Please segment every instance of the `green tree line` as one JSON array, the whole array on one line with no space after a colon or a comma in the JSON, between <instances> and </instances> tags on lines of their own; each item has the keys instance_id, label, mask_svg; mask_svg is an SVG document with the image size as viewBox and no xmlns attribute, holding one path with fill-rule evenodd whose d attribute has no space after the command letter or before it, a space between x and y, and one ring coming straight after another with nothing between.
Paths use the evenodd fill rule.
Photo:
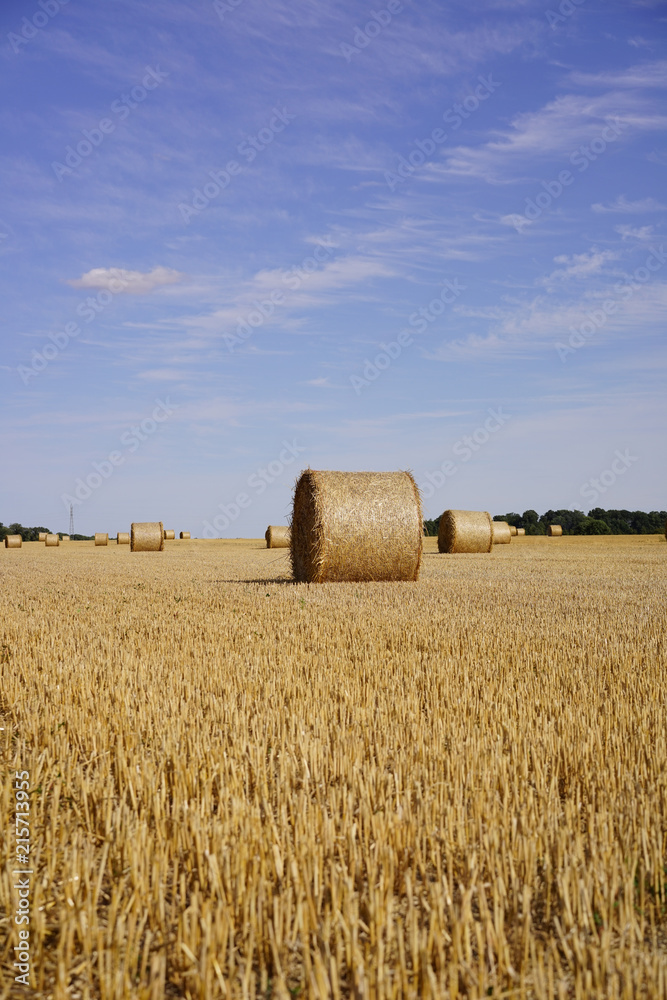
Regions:
<instances>
[{"instance_id":1,"label":"green tree line","mask_svg":"<svg viewBox=\"0 0 667 1000\"><path fill-rule=\"evenodd\" d=\"M495 521L505 521L518 528L524 528L527 535L546 535L548 524L561 524L564 535L625 534L664 534L667 517L667 511L653 511L605 510L601 508L594 508L587 513L577 510L549 510L539 516L535 510L529 509L520 514L513 512L494 515ZM431 536L437 535L439 522L438 518L424 521L425 534Z\"/></svg>"},{"instance_id":2,"label":"green tree line","mask_svg":"<svg viewBox=\"0 0 667 1000\"><path fill-rule=\"evenodd\" d=\"M44 526L26 527L16 522L7 526L0 522L0 544L3 543L5 538L9 535L20 535L23 541L39 541L39 533L54 533ZM70 540L90 540L95 536L87 536L79 534L71 534ZM61 539L63 534L59 532Z\"/></svg>"}]
</instances>

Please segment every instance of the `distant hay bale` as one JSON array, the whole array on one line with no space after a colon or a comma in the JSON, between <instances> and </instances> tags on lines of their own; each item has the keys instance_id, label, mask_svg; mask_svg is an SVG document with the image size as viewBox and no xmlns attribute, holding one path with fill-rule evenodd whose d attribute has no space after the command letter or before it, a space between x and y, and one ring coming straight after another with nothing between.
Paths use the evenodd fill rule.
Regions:
<instances>
[{"instance_id":1,"label":"distant hay bale","mask_svg":"<svg viewBox=\"0 0 667 1000\"><path fill-rule=\"evenodd\" d=\"M179 537L182 540L186 540L191 538L191 535L189 531L181 531Z\"/></svg>"},{"instance_id":2,"label":"distant hay bale","mask_svg":"<svg viewBox=\"0 0 667 1000\"><path fill-rule=\"evenodd\" d=\"M59 546L60 541L58 535L50 533L45 535L45 545L48 547L54 547Z\"/></svg>"},{"instance_id":3,"label":"distant hay bale","mask_svg":"<svg viewBox=\"0 0 667 1000\"><path fill-rule=\"evenodd\" d=\"M301 474L295 489L290 529L290 551L293 574L295 581L313 583L355 581L416 581L419 574L423 543L423 524L420 495L413 477L409 472L338 472L307 469Z\"/></svg>"},{"instance_id":4,"label":"distant hay bale","mask_svg":"<svg viewBox=\"0 0 667 1000\"><path fill-rule=\"evenodd\" d=\"M453 510L447 510L440 516L438 538L438 548L440 553L487 553L492 551L493 543L493 522L488 512Z\"/></svg>"},{"instance_id":5,"label":"distant hay bale","mask_svg":"<svg viewBox=\"0 0 667 1000\"><path fill-rule=\"evenodd\" d=\"M131 551L163 551L164 547L164 530L162 522L137 522L131 524Z\"/></svg>"},{"instance_id":6,"label":"distant hay bale","mask_svg":"<svg viewBox=\"0 0 667 1000\"><path fill-rule=\"evenodd\" d=\"M165 540L174 540L175 538L175 530L169 529L165 530L164 531L164 536Z\"/></svg>"},{"instance_id":7,"label":"distant hay bale","mask_svg":"<svg viewBox=\"0 0 667 1000\"><path fill-rule=\"evenodd\" d=\"M47 533L45 532L39 532L38 535L38 539L41 543L46 541Z\"/></svg>"},{"instance_id":8,"label":"distant hay bale","mask_svg":"<svg viewBox=\"0 0 667 1000\"><path fill-rule=\"evenodd\" d=\"M509 525L510 531L511 536L516 536L517 532L517 528L513 525Z\"/></svg>"},{"instance_id":9,"label":"distant hay bale","mask_svg":"<svg viewBox=\"0 0 667 1000\"><path fill-rule=\"evenodd\" d=\"M554 525L549 525L547 528L547 535L550 537L557 537L562 536L563 530L561 525L556 524Z\"/></svg>"},{"instance_id":10,"label":"distant hay bale","mask_svg":"<svg viewBox=\"0 0 667 1000\"><path fill-rule=\"evenodd\" d=\"M517 536L525 536L526 532L524 528L517 528L516 531Z\"/></svg>"},{"instance_id":11,"label":"distant hay bale","mask_svg":"<svg viewBox=\"0 0 667 1000\"><path fill-rule=\"evenodd\" d=\"M66 541L70 541L70 535L65 535L64 533L61 537L61 541L65 542Z\"/></svg>"},{"instance_id":12,"label":"distant hay bale","mask_svg":"<svg viewBox=\"0 0 667 1000\"><path fill-rule=\"evenodd\" d=\"M116 540L118 544L130 544L130 533L126 532L118 532Z\"/></svg>"},{"instance_id":13,"label":"distant hay bale","mask_svg":"<svg viewBox=\"0 0 667 1000\"><path fill-rule=\"evenodd\" d=\"M22 547L22 535L7 535L4 540L6 548L18 548Z\"/></svg>"},{"instance_id":14,"label":"distant hay bale","mask_svg":"<svg viewBox=\"0 0 667 1000\"><path fill-rule=\"evenodd\" d=\"M109 538L108 533L95 533L94 540L95 546L107 546Z\"/></svg>"},{"instance_id":15,"label":"distant hay bale","mask_svg":"<svg viewBox=\"0 0 667 1000\"><path fill-rule=\"evenodd\" d=\"M265 537L267 548L290 548L290 530L288 526L281 526L269 525L266 530Z\"/></svg>"},{"instance_id":16,"label":"distant hay bale","mask_svg":"<svg viewBox=\"0 0 667 1000\"><path fill-rule=\"evenodd\" d=\"M512 534L509 523L503 521L492 521L493 544L508 544L511 542Z\"/></svg>"}]
</instances>

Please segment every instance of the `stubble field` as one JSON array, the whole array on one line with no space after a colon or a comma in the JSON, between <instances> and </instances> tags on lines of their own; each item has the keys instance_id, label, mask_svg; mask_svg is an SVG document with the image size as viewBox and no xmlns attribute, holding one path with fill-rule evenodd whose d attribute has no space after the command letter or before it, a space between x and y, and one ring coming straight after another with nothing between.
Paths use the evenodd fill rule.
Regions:
<instances>
[{"instance_id":1,"label":"stubble field","mask_svg":"<svg viewBox=\"0 0 667 1000\"><path fill-rule=\"evenodd\" d=\"M50 550L38 543L0 552L0 738L1 755L0 996L123 1000L250 998L657 997L667 996L667 544L662 536L516 539L486 555L438 556L434 539L427 540L419 583L293 585L286 550L265 550L263 541L169 541L163 553L130 553L127 546L69 543ZM16 911L15 772L29 771L30 869L30 989L15 983Z\"/></svg>"}]
</instances>

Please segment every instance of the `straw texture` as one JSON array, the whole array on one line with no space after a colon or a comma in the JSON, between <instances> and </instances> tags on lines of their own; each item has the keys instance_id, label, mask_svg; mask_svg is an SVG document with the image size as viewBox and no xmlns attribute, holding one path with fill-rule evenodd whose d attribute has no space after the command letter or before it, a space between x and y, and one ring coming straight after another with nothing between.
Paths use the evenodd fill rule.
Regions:
<instances>
[{"instance_id":1,"label":"straw texture","mask_svg":"<svg viewBox=\"0 0 667 1000\"><path fill-rule=\"evenodd\" d=\"M170 529L166 529L165 531L164 529L164 536L165 540L174 540L175 538L175 530Z\"/></svg>"},{"instance_id":2,"label":"straw texture","mask_svg":"<svg viewBox=\"0 0 667 1000\"><path fill-rule=\"evenodd\" d=\"M179 536L181 540L191 539L191 535L189 531L181 531Z\"/></svg>"},{"instance_id":3,"label":"straw texture","mask_svg":"<svg viewBox=\"0 0 667 1000\"><path fill-rule=\"evenodd\" d=\"M524 528L517 528L516 531L517 536L525 536L526 532Z\"/></svg>"},{"instance_id":4,"label":"straw texture","mask_svg":"<svg viewBox=\"0 0 667 1000\"><path fill-rule=\"evenodd\" d=\"M555 524L557 525L549 525L547 529L547 535L551 537L557 537L562 536L563 530L561 525Z\"/></svg>"},{"instance_id":5,"label":"straw texture","mask_svg":"<svg viewBox=\"0 0 667 1000\"><path fill-rule=\"evenodd\" d=\"M10 535L5 537L5 548L18 548L22 547L22 535Z\"/></svg>"},{"instance_id":6,"label":"straw texture","mask_svg":"<svg viewBox=\"0 0 667 1000\"><path fill-rule=\"evenodd\" d=\"M131 524L131 551L162 551L164 548L164 530L162 522L137 522Z\"/></svg>"},{"instance_id":7,"label":"straw texture","mask_svg":"<svg viewBox=\"0 0 667 1000\"><path fill-rule=\"evenodd\" d=\"M39 532L38 535L38 539L41 543L46 541L47 533L45 532Z\"/></svg>"},{"instance_id":8,"label":"straw texture","mask_svg":"<svg viewBox=\"0 0 667 1000\"><path fill-rule=\"evenodd\" d=\"M453 510L447 510L440 516L438 538L438 548L440 553L487 553L492 550L493 542L493 522L488 512Z\"/></svg>"},{"instance_id":9,"label":"straw texture","mask_svg":"<svg viewBox=\"0 0 667 1000\"><path fill-rule=\"evenodd\" d=\"M45 534L45 545L48 547L52 547L59 546L60 541L58 534Z\"/></svg>"},{"instance_id":10,"label":"straw texture","mask_svg":"<svg viewBox=\"0 0 667 1000\"><path fill-rule=\"evenodd\" d=\"M509 525L510 531L511 536L516 536L517 532L517 528L513 525Z\"/></svg>"},{"instance_id":11,"label":"straw texture","mask_svg":"<svg viewBox=\"0 0 667 1000\"><path fill-rule=\"evenodd\" d=\"M281 526L269 525L266 530L265 536L267 548L290 548L290 530L288 526Z\"/></svg>"},{"instance_id":12,"label":"straw texture","mask_svg":"<svg viewBox=\"0 0 667 1000\"><path fill-rule=\"evenodd\" d=\"M63 534L61 537L61 542L70 541L70 536L68 535Z\"/></svg>"},{"instance_id":13,"label":"straw texture","mask_svg":"<svg viewBox=\"0 0 667 1000\"><path fill-rule=\"evenodd\" d=\"M126 532L118 532L116 540L118 544L130 544L130 533Z\"/></svg>"},{"instance_id":14,"label":"straw texture","mask_svg":"<svg viewBox=\"0 0 667 1000\"><path fill-rule=\"evenodd\" d=\"M493 544L508 544L511 542L512 534L508 523L504 521L492 521Z\"/></svg>"},{"instance_id":15,"label":"straw texture","mask_svg":"<svg viewBox=\"0 0 667 1000\"><path fill-rule=\"evenodd\" d=\"M109 538L108 533L95 533L94 540L95 546L104 546L108 545Z\"/></svg>"},{"instance_id":16,"label":"straw texture","mask_svg":"<svg viewBox=\"0 0 667 1000\"><path fill-rule=\"evenodd\" d=\"M390 581L417 581L419 573L423 542L423 524L420 495L413 477L409 472L338 472L307 469L301 475L296 485L293 502L290 553L294 578L297 582Z\"/></svg>"}]
</instances>

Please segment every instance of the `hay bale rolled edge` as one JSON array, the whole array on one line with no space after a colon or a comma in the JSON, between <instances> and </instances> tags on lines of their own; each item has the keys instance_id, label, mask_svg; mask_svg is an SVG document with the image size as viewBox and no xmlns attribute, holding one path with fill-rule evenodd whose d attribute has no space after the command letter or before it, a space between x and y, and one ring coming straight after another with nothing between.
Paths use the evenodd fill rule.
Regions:
<instances>
[{"instance_id":1,"label":"hay bale rolled edge","mask_svg":"<svg viewBox=\"0 0 667 1000\"><path fill-rule=\"evenodd\" d=\"M116 538L117 544L130 544L130 532L118 532Z\"/></svg>"},{"instance_id":2,"label":"hay bale rolled edge","mask_svg":"<svg viewBox=\"0 0 667 1000\"><path fill-rule=\"evenodd\" d=\"M265 535L267 548L290 548L290 531L289 526L281 526L269 525L266 530Z\"/></svg>"},{"instance_id":3,"label":"hay bale rolled edge","mask_svg":"<svg viewBox=\"0 0 667 1000\"><path fill-rule=\"evenodd\" d=\"M164 551L164 530L162 522L134 522L131 524L130 541L131 551Z\"/></svg>"},{"instance_id":4,"label":"hay bale rolled edge","mask_svg":"<svg viewBox=\"0 0 667 1000\"><path fill-rule=\"evenodd\" d=\"M18 548L22 547L22 535L9 535L5 537L5 548Z\"/></svg>"},{"instance_id":5,"label":"hay bale rolled edge","mask_svg":"<svg viewBox=\"0 0 667 1000\"><path fill-rule=\"evenodd\" d=\"M59 535L50 533L45 535L45 546L50 547L55 547L59 546L60 542Z\"/></svg>"},{"instance_id":6,"label":"hay bale rolled edge","mask_svg":"<svg viewBox=\"0 0 667 1000\"><path fill-rule=\"evenodd\" d=\"M510 525L504 521L492 521L493 544L508 544L511 542L512 534L510 530Z\"/></svg>"},{"instance_id":7,"label":"hay bale rolled edge","mask_svg":"<svg viewBox=\"0 0 667 1000\"><path fill-rule=\"evenodd\" d=\"M447 510L440 516L438 538L438 548L441 553L459 554L488 553L492 551L493 543L493 522L488 512L477 511Z\"/></svg>"},{"instance_id":8,"label":"hay bale rolled edge","mask_svg":"<svg viewBox=\"0 0 667 1000\"><path fill-rule=\"evenodd\" d=\"M552 537L559 537L563 535L563 530L561 525L555 524L557 525L549 525L547 528L547 536Z\"/></svg>"},{"instance_id":9,"label":"hay bale rolled edge","mask_svg":"<svg viewBox=\"0 0 667 1000\"><path fill-rule=\"evenodd\" d=\"M189 531L181 531L179 537L182 540L188 540L192 537Z\"/></svg>"},{"instance_id":10,"label":"hay bale rolled edge","mask_svg":"<svg viewBox=\"0 0 667 1000\"><path fill-rule=\"evenodd\" d=\"M175 530L170 529L166 529L165 531L164 529L164 536L165 540L174 540L175 538Z\"/></svg>"},{"instance_id":11,"label":"hay bale rolled edge","mask_svg":"<svg viewBox=\"0 0 667 1000\"><path fill-rule=\"evenodd\" d=\"M320 583L328 582L417 581L419 574L423 545L423 518L419 491L411 472L345 472L308 470L302 472L295 486L290 532L290 554L294 579L298 582Z\"/></svg>"},{"instance_id":12,"label":"hay bale rolled edge","mask_svg":"<svg viewBox=\"0 0 667 1000\"><path fill-rule=\"evenodd\" d=\"M107 546L109 539L108 533L103 533L99 532L94 534L94 542L95 546Z\"/></svg>"}]
</instances>

